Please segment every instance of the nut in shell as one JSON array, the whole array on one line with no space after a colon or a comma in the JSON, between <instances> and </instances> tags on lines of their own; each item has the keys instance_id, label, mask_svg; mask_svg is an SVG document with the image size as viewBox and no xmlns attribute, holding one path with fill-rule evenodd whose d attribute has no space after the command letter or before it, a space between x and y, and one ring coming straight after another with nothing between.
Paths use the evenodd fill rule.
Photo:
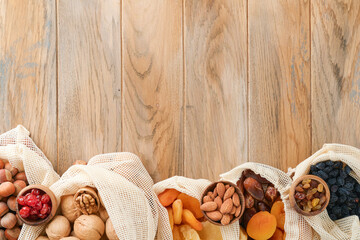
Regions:
<instances>
[{"instance_id":1,"label":"nut in shell","mask_svg":"<svg viewBox=\"0 0 360 240\"><path fill-rule=\"evenodd\" d=\"M106 222L106 236L107 236L109 240L119 240L119 239L116 233L113 225L110 218L108 218Z\"/></svg>"},{"instance_id":2,"label":"nut in shell","mask_svg":"<svg viewBox=\"0 0 360 240\"><path fill-rule=\"evenodd\" d=\"M60 205L62 213L72 224L81 214L81 211L75 206L74 197L73 195L66 195L61 198L61 205Z\"/></svg>"},{"instance_id":3,"label":"nut in shell","mask_svg":"<svg viewBox=\"0 0 360 240\"><path fill-rule=\"evenodd\" d=\"M101 218L95 215L83 215L81 216L75 220L74 227L74 232L77 237L81 239L92 240L99 240L103 235L105 231L105 225Z\"/></svg>"},{"instance_id":4,"label":"nut in shell","mask_svg":"<svg viewBox=\"0 0 360 240\"><path fill-rule=\"evenodd\" d=\"M78 190L74 197L75 203L75 205L83 214L88 215L95 214L98 212L100 205L100 201L98 196L96 190L90 187L85 187Z\"/></svg>"}]
</instances>

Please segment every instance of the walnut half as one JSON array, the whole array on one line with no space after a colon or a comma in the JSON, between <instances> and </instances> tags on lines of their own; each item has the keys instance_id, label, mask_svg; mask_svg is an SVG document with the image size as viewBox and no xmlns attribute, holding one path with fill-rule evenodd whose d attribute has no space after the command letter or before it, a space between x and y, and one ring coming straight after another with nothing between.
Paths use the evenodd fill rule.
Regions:
<instances>
[{"instance_id":1,"label":"walnut half","mask_svg":"<svg viewBox=\"0 0 360 240\"><path fill-rule=\"evenodd\" d=\"M85 188L80 188L77 192L74 197L75 204L76 206L83 214L88 215L95 214L98 212L100 205L99 197L98 196L96 190L90 187L83 187Z\"/></svg>"}]
</instances>

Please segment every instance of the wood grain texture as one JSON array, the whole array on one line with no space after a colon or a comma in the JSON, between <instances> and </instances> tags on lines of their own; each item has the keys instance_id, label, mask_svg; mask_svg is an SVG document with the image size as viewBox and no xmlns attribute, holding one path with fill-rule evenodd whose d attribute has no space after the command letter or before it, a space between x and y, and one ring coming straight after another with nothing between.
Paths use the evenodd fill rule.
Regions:
<instances>
[{"instance_id":1,"label":"wood grain texture","mask_svg":"<svg viewBox=\"0 0 360 240\"><path fill-rule=\"evenodd\" d=\"M0 123L0 132L4 132L9 130L19 124L23 125L31 132L31 136L35 142L45 154L56 168L57 162L56 133L56 47L56 28L55 1L49 0L31 0L27 1L13 0L2 0L0 3Z\"/></svg>"},{"instance_id":2,"label":"wood grain texture","mask_svg":"<svg viewBox=\"0 0 360 240\"><path fill-rule=\"evenodd\" d=\"M247 160L247 37L246 1L230 0L223 1L219 0L212 1L202 0L197 1L185 0L185 15L184 34L185 40L186 104L185 139L185 175L194 178L206 178L212 180L218 179L219 174L229 170Z\"/></svg>"},{"instance_id":3,"label":"wood grain texture","mask_svg":"<svg viewBox=\"0 0 360 240\"><path fill-rule=\"evenodd\" d=\"M105 1L97 0L58 0L58 44L59 58L58 62L59 72L58 76L59 132L58 144L59 148L59 167L60 173L64 172L74 160L79 159L87 160L97 154L117 151L121 151L121 47L120 0L109 0Z\"/></svg>"},{"instance_id":4,"label":"wood grain texture","mask_svg":"<svg viewBox=\"0 0 360 240\"><path fill-rule=\"evenodd\" d=\"M294 167L301 161L308 157L311 152L310 80L310 30L309 1L291 1L276 0L272 1L249 1L248 11L249 53L249 160L268 164L284 170L290 167Z\"/></svg>"},{"instance_id":5,"label":"wood grain texture","mask_svg":"<svg viewBox=\"0 0 360 240\"><path fill-rule=\"evenodd\" d=\"M311 21L312 25L312 32L311 47L312 51L311 58L312 108L312 131L313 151L317 151L323 144L332 142L349 144L360 148L360 130L359 126L360 116L360 7L360 1L339 1L331 0L329 1L312 1Z\"/></svg>"},{"instance_id":6,"label":"wood grain texture","mask_svg":"<svg viewBox=\"0 0 360 240\"><path fill-rule=\"evenodd\" d=\"M131 1L123 1L123 108L123 150L133 152L139 156L152 177L156 181L178 174L182 174L183 155L182 148L182 118L183 84L182 23L181 15L182 4L181 0L164 1L160 0L135 0Z\"/></svg>"}]
</instances>

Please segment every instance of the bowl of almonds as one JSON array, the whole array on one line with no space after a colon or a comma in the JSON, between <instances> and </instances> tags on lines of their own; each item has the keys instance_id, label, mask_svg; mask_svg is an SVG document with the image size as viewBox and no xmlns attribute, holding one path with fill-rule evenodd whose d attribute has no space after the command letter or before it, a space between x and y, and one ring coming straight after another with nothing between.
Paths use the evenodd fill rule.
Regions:
<instances>
[{"instance_id":1,"label":"bowl of almonds","mask_svg":"<svg viewBox=\"0 0 360 240\"><path fill-rule=\"evenodd\" d=\"M227 225L239 220L243 213L245 208L245 200L243 195L238 187L234 184L230 182L226 181L219 181L211 184L206 188L202 195L200 208L208 221L216 225L222 226Z\"/></svg>"},{"instance_id":2,"label":"bowl of almonds","mask_svg":"<svg viewBox=\"0 0 360 240\"><path fill-rule=\"evenodd\" d=\"M291 187L289 197L291 206L299 213L305 216L314 216L320 213L325 210L329 202L330 198L330 192L328 186L324 180L314 175L305 175L300 177L294 181Z\"/></svg>"}]
</instances>

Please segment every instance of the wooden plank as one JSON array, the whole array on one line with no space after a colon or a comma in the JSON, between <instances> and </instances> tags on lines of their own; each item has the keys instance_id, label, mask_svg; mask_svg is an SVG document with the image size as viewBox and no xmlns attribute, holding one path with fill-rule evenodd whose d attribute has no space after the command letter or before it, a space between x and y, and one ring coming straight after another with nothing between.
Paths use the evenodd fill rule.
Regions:
<instances>
[{"instance_id":1,"label":"wooden plank","mask_svg":"<svg viewBox=\"0 0 360 240\"><path fill-rule=\"evenodd\" d=\"M34 0L25 1L17 0L2 0L0 4L0 104L0 132L4 132L13 128L20 124L24 125L31 133L31 136L40 149L42 150L56 168L57 164L56 128L56 28L55 1L49 0L38 1Z\"/></svg>"},{"instance_id":2,"label":"wooden plank","mask_svg":"<svg viewBox=\"0 0 360 240\"><path fill-rule=\"evenodd\" d=\"M310 30L309 1L287 1L276 0L272 1L249 1L248 11L249 37L249 145L249 157L251 161L261 162L285 170L289 167L294 167L301 161L308 157L311 152L310 80Z\"/></svg>"},{"instance_id":3,"label":"wooden plank","mask_svg":"<svg viewBox=\"0 0 360 240\"><path fill-rule=\"evenodd\" d=\"M312 32L311 47L312 51L311 58L312 106L312 130L313 152L317 151L325 143L330 143L334 142L353 145L360 148L360 130L359 126L360 116L360 7L360 1L338 1L330 0L321 2L317 1L312 1L311 8L311 25Z\"/></svg>"},{"instance_id":4,"label":"wooden plank","mask_svg":"<svg viewBox=\"0 0 360 240\"><path fill-rule=\"evenodd\" d=\"M58 5L58 42L59 56L58 63L59 71L58 75L59 133L59 167L60 173L64 172L74 160L79 159L87 160L97 154L117 151L121 151L121 47L120 0L109 0L105 1L97 0L59 0Z\"/></svg>"},{"instance_id":5,"label":"wooden plank","mask_svg":"<svg viewBox=\"0 0 360 240\"><path fill-rule=\"evenodd\" d=\"M185 18L184 31L185 37L186 107L185 144L185 175L194 178L206 178L212 180L218 179L220 173L225 172L247 160L247 43L247 8L245 0L217 0L213 1L201 0L186 0L185 5Z\"/></svg>"},{"instance_id":6,"label":"wooden plank","mask_svg":"<svg viewBox=\"0 0 360 240\"><path fill-rule=\"evenodd\" d=\"M182 173L182 109L183 90L182 45L181 0L174 0L170 1L156 0L149 1L143 0L135 0L131 1L123 1L123 78L123 149L137 154L142 160L147 169L155 181L163 179L173 175Z\"/></svg>"}]
</instances>

